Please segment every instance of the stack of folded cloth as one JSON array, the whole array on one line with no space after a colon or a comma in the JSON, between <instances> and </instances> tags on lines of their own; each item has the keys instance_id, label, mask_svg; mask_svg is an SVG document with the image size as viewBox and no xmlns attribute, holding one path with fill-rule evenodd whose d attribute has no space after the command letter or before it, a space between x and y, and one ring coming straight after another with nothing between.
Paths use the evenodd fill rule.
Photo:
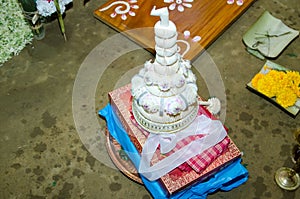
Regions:
<instances>
[{"instance_id":1,"label":"stack of folded cloth","mask_svg":"<svg viewBox=\"0 0 300 199\"><path fill-rule=\"evenodd\" d=\"M246 181L248 177L248 172L241 164L241 153L228 135L216 144L191 158L158 179L154 181L150 181L142 175L140 176L145 186L154 198L206 198L207 194L214 192L218 189L228 191L240 185ZM107 127L110 134L122 147L127 153L137 170L140 164L143 147L149 135L149 133L140 127L134 119L131 112L131 94L130 90L131 86L130 84L117 89L109 93L110 103L98 113L105 118L107 122ZM162 154L159 145L150 161L152 166L179 150L193 141L201 138L204 135L199 134L189 136L177 142L175 147L167 153ZM204 115L211 119L216 119L203 107L200 105L198 115Z\"/></svg>"}]
</instances>

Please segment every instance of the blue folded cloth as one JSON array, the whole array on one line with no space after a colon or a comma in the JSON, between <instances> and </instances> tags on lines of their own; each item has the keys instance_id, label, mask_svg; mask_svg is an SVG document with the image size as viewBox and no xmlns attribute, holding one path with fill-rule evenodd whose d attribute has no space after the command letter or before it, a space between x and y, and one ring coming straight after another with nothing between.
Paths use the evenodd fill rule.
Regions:
<instances>
[{"instance_id":1,"label":"blue folded cloth","mask_svg":"<svg viewBox=\"0 0 300 199\"><path fill-rule=\"evenodd\" d=\"M239 158L227 166L205 181L193 184L194 185L189 186L182 190L171 195L161 186L159 181L150 181L145 178L141 175L140 176L146 188L151 194L153 198L162 199L168 198L173 199L191 199L193 198L202 199L206 198L208 194L213 193L219 190L225 191L229 191L236 187L237 187L246 182L248 178L248 172L246 168L241 164L241 159ZM127 133L124 129L120 121L115 114L112 109L110 103L106 107L99 111L99 115L106 119L107 127L109 131L111 136L121 145L126 153L133 163L136 168L140 167L139 166L140 160L140 155L133 143L131 141Z\"/></svg>"}]
</instances>

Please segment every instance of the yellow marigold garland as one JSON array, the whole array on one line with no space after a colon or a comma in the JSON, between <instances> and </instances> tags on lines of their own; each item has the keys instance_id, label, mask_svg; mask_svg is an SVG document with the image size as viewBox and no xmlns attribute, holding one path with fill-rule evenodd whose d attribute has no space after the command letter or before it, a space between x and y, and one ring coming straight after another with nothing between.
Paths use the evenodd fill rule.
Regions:
<instances>
[{"instance_id":1,"label":"yellow marigold garland","mask_svg":"<svg viewBox=\"0 0 300 199\"><path fill-rule=\"evenodd\" d=\"M285 108L294 105L297 99L297 97L300 97L300 73L296 71L286 71L273 70L271 69L267 74L257 73L251 81L252 86L257 90L263 94L270 98L275 97L278 104L279 104Z\"/></svg>"},{"instance_id":2,"label":"yellow marigold garland","mask_svg":"<svg viewBox=\"0 0 300 199\"><path fill-rule=\"evenodd\" d=\"M271 76L265 75L257 82L257 90L262 93L268 97L275 97L277 93L278 90L276 85L277 83Z\"/></svg>"},{"instance_id":3,"label":"yellow marigold garland","mask_svg":"<svg viewBox=\"0 0 300 199\"><path fill-rule=\"evenodd\" d=\"M285 108L291 106L293 106L295 103L297 99L297 96L296 95L291 88L286 88L288 87L284 88L283 88L280 93L279 92L277 96L276 94L276 100L281 106Z\"/></svg>"},{"instance_id":4,"label":"yellow marigold garland","mask_svg":"<svg viewBox=\"0 0 300 199\"><path fill-rule=\"evenodd\" d=\"M287 71L287 74L289 78L292 83L292 86L291 86L298 98L299 97L300 99L300 73L296 71Z\"/></svg>"},{"instance_id":5,"label":"yellow marigold garland","mask_svg":"<svg viewBox=\"0 0 300 199\"><path fill-rule=\"evenodd\" d=\"M263 78L264 74L260 73L259 73L255 75L251 82L252 86L255 88L257 88L258 81L262 78Z\"/></svg>"}]
</instances>

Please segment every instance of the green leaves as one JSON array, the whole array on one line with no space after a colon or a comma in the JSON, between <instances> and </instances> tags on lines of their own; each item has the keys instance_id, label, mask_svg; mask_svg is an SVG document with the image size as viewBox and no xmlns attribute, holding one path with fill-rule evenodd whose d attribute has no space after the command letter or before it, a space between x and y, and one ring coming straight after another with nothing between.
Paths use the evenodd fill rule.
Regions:
<instances>
[{"instance_id":1,"label":"green leaves","mask_svg":"<svg viewBox=\"0 0 300 199\"><path fill-rule=\"evenodd\" d=\"M25 20L20 5L17 0L0 0L0 7L6 9L0 9L0 21L1 25L0 32L0 66L14 55L17 55L27 44L32 42L33 36L32 32L29 26Z\"/></svg>"}]
</instances>

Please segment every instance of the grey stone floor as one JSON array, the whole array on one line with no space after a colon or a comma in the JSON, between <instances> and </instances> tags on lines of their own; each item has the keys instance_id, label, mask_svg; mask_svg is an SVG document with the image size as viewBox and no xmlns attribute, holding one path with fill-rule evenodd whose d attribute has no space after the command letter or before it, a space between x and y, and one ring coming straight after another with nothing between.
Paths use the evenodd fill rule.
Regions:
<instances>
[{"instance_id":1,"label":"grey stone floor","mask_svg":"<svg viewBox=\"0 0 300 199\"><path fill-rule=\"evenodd\" d=\"M107 93L119 85L129 80L127 73L153 56L142 48L123 55L109 65L105 65L97 55L91 55L93 49L109 38L118 33L93 17L93 11L106 1L100 0L91 0L84 7L82 1L75 0L72 8L67 11L65 22L68 41L64 42L56 21L46 24L46 37L27 46L19 55L12 58L0 68L0 112L0 144L1 154L0 169L1 173L0 198L92 198L152 198L144 187L130 180L110 165L103 143L105 139L100 135L105 127L105 122L97 116L97 111L108 103ZM264 11L268 10L276 17L281 18L288 26L300 30L300 0L258 0L206 50L217 66L223 81L226 93L226 125L230 130L229 134L243 153L243 161L249 172L249 180L243 185L229 192L219 192L207 197L212 199L223 198L272 198L289 199L300 198L300 189L292 192L282 190L274 183L274 173L281 166L292 166L290 155L295 142L292 132L300 127L299 116L294 119L270 103L246 89L245 85L262 66L264 62L247 53L241 37ZM297 37L274 62L300 71L300 41ZM104 71L97 70L89 77L77 77L86 63L101 67ZM205 97L209 96L206 86L200 85L199 94ZM86 121L87 128L83 125L76 125L76 122L84 122L92 115L93 121ZM87 114L73 120L73 112ZM111 44L107 51L118 47ZM95 104L83 104L90 101Z\"/></svg>"}]
</instances>

